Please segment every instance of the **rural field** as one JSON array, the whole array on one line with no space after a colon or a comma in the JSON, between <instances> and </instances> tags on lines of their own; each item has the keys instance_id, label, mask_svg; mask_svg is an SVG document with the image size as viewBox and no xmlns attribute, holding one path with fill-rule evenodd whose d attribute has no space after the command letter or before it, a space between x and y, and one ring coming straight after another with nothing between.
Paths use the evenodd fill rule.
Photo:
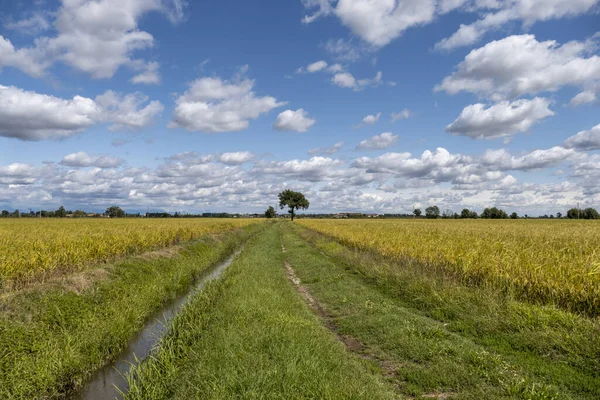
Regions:
<instances>
[{"instance_id":1,"label":"rural field","mask_svg":"<svg viewBox=\"0 0 600 400\"><path fill-rule=\"evenodd\" d=\"M371 251L399 261L411 260L420 262L426 270L452 275L469 284L490 284L502 290L513 291L524 299L541 303L547 303L596 316L600 313L600 227L596 222L564 220L560 221L526 220L475 221L471 220L397 220L379 221L345 220L340 221L300 220L300 224L331 237L350 247Z\"/></svg>"},{"instance_id":2,"label":"rural field","mask_svg":"<svg viewBox=\"0 0 600 400\"><path fill-rule=\"evenodd\" d=\"M300 219L293 221L254 219L126 219L12 220L0 221L0 398L21 399L228 399L232 398L331 399L600 399L600 272L596 256L600 243L600 227L595 221L541 220L368 220ZM152 338L140 338L140 333L163 317L165 327ZM133 360L116 380L101 382L123 359Z\"/></svg>"},{"instance_id":3,"label":"rural field","mask_svg":"<svg viewBox=\"0 0 600 400\"><path fill-rule=\"evenodd\" d=\"M201 222L184 219L145 220L140 218L124 220L88 219L65 220L61 219L26 220L0 219L0 289L12 283L23 283L58 272L75 271L90 263L107 261L121 256L139 253L198 238L208 234L214 234L227 230L242 227L254 221L246 219L206 219Z\"/></svg>"}]
</instances>

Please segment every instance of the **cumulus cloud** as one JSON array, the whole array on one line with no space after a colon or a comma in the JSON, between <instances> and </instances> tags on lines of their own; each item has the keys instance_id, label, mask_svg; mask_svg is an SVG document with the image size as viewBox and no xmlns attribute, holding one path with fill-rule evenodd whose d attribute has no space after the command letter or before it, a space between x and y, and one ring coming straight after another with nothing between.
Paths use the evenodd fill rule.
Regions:
<instances>
[{"instance_id":1,"label":"cumulus cloud","mask_svg":"<svg viewBox=\"0 0 600 400\"><path fill-rule=\"evenodd\" d=\"M115 157L99 156L90 155L84 152L78 152L76 153L70 154L64 157L60 163L62 165L72 167L94 167L103 169L110 168L115 168L121 166L124 162L123 160Z\"/></svg>"},{"instance_id":2,"label":"cumulus cloud","mask_svg":"<svg viewBox=\"0 0 600 400\"><path fill-rule=\"evenodd\" d=\"M177 98L172 120L168 126L172 128L181 128L191 131L198 131L211 133L241 131L248 128L250 120L286 104L285 102L278 102L274 97L268 96L258 97L253 90L255 82L245 77L237 77L232 81L223 80L217 77L204 77L191 82L187 91Z\"/></svg>"},{"instance_id":3,"label":"cumulus cloud","mask_svg":"<svg viewBox=\"0 0 600 400\"><path fill-rule=\"evenodd\" d=\"M481 162L484 166L491 167L497 170L519 170L526 171L536 169L546 168L558 165L571 157L575 155L575 151L560 146L556 146L549 149L543 149L535 150L522 156L518 157L511 155L504 149L494 150L488 150L481 158Z\"/></svg>"},{"instance_id":4,"label":"cumulus cloud","mask_svg":"<svg viewBox=\"0 0 600 400\"><path fill-rule=\"evenodd\" d=\"M162 112L163 105L157 101L152 101L146 107L141 108L148 98L138 93L123 96L109 91L94 100L80 96L75 96L70 100L23 90L12 86L0 86L0 136L16 138L21 140L36 141L48 139L63 139L81 132L87 128L99 123L112 122L114 130L122 127L133 128L142 128L151 124L156 116Z\"/></svg>"},{"instance_id":5,"label":"cumulus cloud","mask_svg":"<svg viewBox=\"0 0 600 400\"><path fill-rule=\"evenodd\" d=\"M567 205L578 195L600 193L599 156L578 154L572 149L555 147L516 155L503 151L487 152L480 156L454 154L442 148L423 152L419 157L406 153L387 153L377 157L361 157L349 162L329 157L272 161L262 160L247 152L221 153L204 155L188 152L167 157L156 168L109 168L94 155L69 155L60 163L45 163L39 166L19 163L0 165L0 202L21 208L42 206L57 207L60 203L86 209L103 209L109 204L117 204L132 211L149 208L171 211L238 210L259 211L272 202L283 188L291 188L305 193L316 211L365 211L386 212L411 211L415 204L437 204L444 207L483 207L500 205L535 214L555 205ZM569 160L569 177L574 181L542 184L519 182L505 171L516 169L525 173L533 169L554 167Z\"/></svg>"},{"instance_id":6,"label":"cumulus cloud","mask_svg":"<svg viewBox=\"0 0 600 400\"><path fill-rule=\"evenodd\" d=\"M475 139L493 139L503 137L509 137L519 132L525 132L529 130L532 125L547 117L555 114L549 109L550 101L547 99L537 97L531 100L519 100L512 102L505 101L498 103L486 108L485 104L478 103L465 107L457 119L446 127L446 131L458 135L466 136Z\"/></svg>"},{"instance_id":7,"label":"cumulus cloud","mask_svg":"<svg viewBox=\"0 0 600 400\"><path fill-rule=\"evenodd\" d=\"M132 129L140 129L152 125L154 121L162 112L164 108L162 104L158 101L151 101L145 107L144 104L148 102L148 97L138 92L131 94L123 95L112 91L108 91L103 94L96 97L95 101L102 109L104 119L113 123L110 128L111 130Z\"/></svg>"},{"instance_id":8,"label":"cumulus cloud","mask_svg":"<svg viewBox=\"0 0 600 400\"><path fill-rule=\"evenodd\" d=\"M460 176L467 176L473 174L480 174L484 171L478 171L476 167L470 158L459 154L451 154L446 149L439 147L433 153L429 150L423 152L420 158L413 158L410 153L387 153L374 158L364 157L359 158L354 161L353 166L365 169L367 173L382 173L411 178L423 178L430 179L436 182L444 182L451 181Z\"/></svg>"},{"instance_id":9,"label":"cumulus cloud","mask_svg":"<svg viewBox=\"0 0 600 400\"><path fill-rule=\"evenodd\" d=\"M408 119L412 116L412 112L411 111L407 109L404 109L400 111L395 113L391 113L392 123L399 121L398 120Z\"/></svg>"},{"instance_id":10,"label":"cumulus cloud","mask_svg":"<svg viewBox=\"0 0 600 400\"><path fill-rule=\"evenodd\" d=\"M347 72L343 73L339 73L335 75L332 79L332 83L338 86L346 88L354 88L356 85L356 80L353 75Z\"/></svg>"},{"instance_id":11,"label":"cumulus cloud","mask_svg":"<svg viewBox=\"0 0 600 400\"><path fill-rule=\"evenodd\" d=\"M154 47L154 37L149 33L138 29L138 21L148 12L162 12L174 23L182 19L185 2L180 0L101 0L99 1L63 1L55 15L54 26L57 36L37 38L33 46L16 50L11 42L0 35L0 66L9 66L17 68L33 76L41 76L50 65L58 61L62 62L97 79L110 78L123 66L139 71L140 63L148 65L147 71L136 76L133 81L139 83L157 83L157 71L153 63L147 63L133 55L138 51ZM33 23L24 19L19 24L25 28Z\"/></svg>"},{"instance_id":12,"label":"cumulus cloud","mask_svg":"<svg viewBox=\"0 0 600 400\"><path fill-rule=\"evenodd\" d=\"M142 71L140 73L131 78L130 82L136 84L159 84L161 79L158 71L159 67L159 62L154 62L146 63L142 62L136 64L140 65L134 69Z\"/></svg>"},{"instance_id":13,"label":"cumulus cloud","mask_svg":"<svg viewBox=\"0 0 600 400\"><path fill-rule=\"evenodd\" d=\"M340 73L336 73L332 78L331 82L335 85L345 88L350 88L356 91L360 91L368 87L372 87L379 86L382 82L382 73L378 71L374 78L370 79L356 79L351 73L347 72L342 72Z\"/></svg>"},{"instance_id":14,"label":"cumulus cloud","mask_svg":"<svg viewBox=\"0 0 600 400\"><path fill-rule=\"evenodd\" d=\"M380 112L374 115L368 115L364 117L358 127L361 127L365 125L372 125L376 123L377 123L380 118L382 113Z\"/></svg>"},{"instance_id":15,"label":"cumulus cloud","mask_svg":"<svg viewBox=\"0 0 600 400\"><path fill-rule=\"evenodd\" d=\"M301 20L305 23L310 23L321 17L333 15L354 34L374 49L384 46L400 36L409 28L427 25L443 15L457 9L463 12L476 13L479 18L471 24L461 24L459 28L453 35L438 42L435 47L439 50L450 50L460 46L472 45L481 39L488 31L496 30L509 23L520 22L525 29L537 22L588 14L600 0L529 0L525 1L513 0L373 0L303 0L304 7L313 11ZM333 54L337 53L348 56L347 61L354 61L360 57L360 49L341 39L328 42Z\"/></svg>"},{"instance_id":16,"label":"cumulus cloud","mask_svg":"<svg viewBox=\"0 0 600 400\"><path fill-rule=\"evenodd\" d=\"M221 154L218 158L220 162L229 165L240 165L251 161L256 157L253 153L246 151L242 151L240 152L230 152Z\"/></svg>"},{"instance_id":17,"label":"cumulus cloud","mask_svg":"<svg viewBox=\"0 0 600 400\"><path fill-rule=\"evenodd\" d=\"M376 135L368 139L361 141L357 148L363 150L377 150L386 149L391 147L396 144L398 140L398 136L393 134L389 132L386 132L379 135Z\"/></svg>"},{"instance_id":18,"label":"cumulus cloud","mask_svg":"<svg viewBox=\"0 0 600 400\"><path fill-rule=\"evenodd\" d=\"M600 150L600 124L595 126L589 130L580 131L575 135L570 137L565 141L564 145L566 148L575 149L581 151L585 151Z\"/></svg>"},{"instance_id":19,"label":"cumulus cloud","mask_svg":"<svg viewBox=\"0 0 600 400\"><path fill-rule=\"evenodd\" d=\"M480 48L471 51L459 65L456 71L435 87L436 91L445 91L451 95L463 91L470 92L493 99L515 98L525 94L532 94L549 91L555 91L566 85L580 87L600 80L600 56L585 56L595 45L594 40L584 42L574 41L560 45L556 41L550 40L541 42L537 41L534 35L508 36L503 39L491 42Z\"/></svg>"},{"instance_id":20,"label":"cumulus cloud","mask_svg":"<svg viewBox=\"0 0 600 400\"><path fill-rule=\"evenodd\" d=\"M297 69L296 73L314 73L324 71L324 72L335 73L341 72L344 69L342 65L338 63L330 65L324 60L320 60L310 64L305 67L301 67Z\"/></svg>"},{"instance_id":21,"label":"cumulus cloud","mask_svg":"<svg viewBox=\"0 0 600 400\"><path fill-rule=\"evenodd\" d=\"M308 112L301 108L295 111L291 110L286 110L280 113L277 118L273 125L274 130L283 131L305 132L309 130L317 121L308 117Z\"/></svg>"},{"instance_id":22,"label":"cumulus cloud","mask_svg":"<svg viewBox=\"0 0 600 400\"><path fill-rule=\"evenodd\" d=\"M80 132L96 123L102 112L100 108L92 99L76 96L69 100L27 91L14 87L0 86L0 136L9 137L25 140L62 139Z\"/></svg>"},{"instance_id":23,"label":"cumulus cloud","mask_svg":"<svg viewBox=\"0 0 600 400\"><path fill-rule=\"evenodd\" d=\"M436 17L436 0L401 0L397 1L381 0L339 0L334 6L331 1L304 1L305 7L312 9L317 8L317 11L304 17L303 22L310 23L319 17L332 14L338 17L343 25L347 27L356 35L374 47L383 47L399 36L408 28L425 24L430 22Z\"/></svg>"},{"instance_id":24,"label":"cumulus cloud","mask_svg":"<svg viewBox=\"0 0 600 400\"><path fill-rule=\"evenodd\" d=\"M16 68L34 77L40 77L44 75L46 68L51 64L47 61L41 60L41 52L37 51L34 49L16 49L9 40L0 35L0 68L7 67L11 67Z\"/></svg>"},{"instance_id":25,"label":"cumulus cloud","mask_svg":"<svg viewBox=\"0 0 600 400\"><path fill-rule=\"evenodd\" d=\"M585 104L592 103L598 100L597 96L595 92L595 91L590 90L586 90L579 93L571 99L571 100L569 104L574 107Z\"/></svg>"},{"instance_id":26,"label":"cumulus cloud","mask_svg":"<svg viewBox=\"0 0 600 400\"><path fill-rule=\"evenodd\" d=\"M307 66L306 70L310 73L312 73L320 71L326 68L328 64L324 61L322 60L313 63Z\"/></svg>"},{"instance_id":27,"label":"cumulus cloud","mask_svg":"<svg viewBox=\"0 0 600 400\"><path fill-rule=\"evenodd\" d=\"M313 155L325 154L326 155L334 154L341 150L344 144L344 142L338 142L333 145L334 146L326 147L322 147L314 148L308 151L308 154Z\"/></svg>"},{"instance_id":28,"label":"cumulus cloud","mask_svg":"<svg viewBox=\"0 0 600 400\"><path fill-rule=\"evenodd\" d=\"M343 172L338 169L344 164L341 161L325 157L316 156L306 160L272 161L274 162L259 162L253 167L253 172L259 174L265 174L280 175L304 181L313 182L317 182L337 177Z\"/></svg>"},{"instance_id":29,"label":"cumulus cloud","mask_svg":"<svg viewBox=\"0 0 600 400\"><path fill-rule=\"evenodd\" d=\"M435 45L436 49L449 50L462 46L472 45L480 40L488 31L495 30L512 21L521 21L523 25L528 27L539 21L543 21L586 14L594 5L598 4L598 0L577 0L573 1L557 0L530 0L524 1L510 0L508 1L476 1L470 6L475 9L491 11L475 22L467 25L461 24L459 29L451 36L442 40Z\"/></svg>"}]
</instances>

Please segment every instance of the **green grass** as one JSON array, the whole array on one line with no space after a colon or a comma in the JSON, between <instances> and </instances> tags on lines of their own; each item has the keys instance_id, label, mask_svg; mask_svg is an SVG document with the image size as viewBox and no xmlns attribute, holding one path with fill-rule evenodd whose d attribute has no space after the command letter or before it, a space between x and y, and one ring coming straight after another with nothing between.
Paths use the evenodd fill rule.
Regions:
<instances>
[{"instance_id":1,"label":"green grass","mask_svg":"<svg viewBox=\"0 0 600 400\"><path fill-rule=\"evenodd\" d=\"M383 382L376 364L361 359L347 350L310 310L285 276L278 223L259 236L250 241L240 256L229 268L222 279L212 284L194 298L174 321L172 330L163 341L155 358L149 358L130 376L131 390L126 399L230 399L234 398L257 399L384 399L396 397L390 387Z\"/></svg>"},{"instance_id":2,"label":"green grass","mask_svg":"<svg viewBox=\"0 0 600 400\"><path fill-rule=\"evenodd\" d=\"M135 257L101 267L97 266L85 272L49 283L38 285L23 291L7 295L0 299L0 399L62 398L71 394L96 370L118 355L130 339L143 325L146 319L168 301L184 290L204 270L227 256L244 240L265 226L257 224L237 231L209 237L182 246L180 252L169 257Z\"/></svg>"},{"instance_id":3,"label":"green grass","mask_svg":"<svg viewBox=\"0 0 600 400\"><path fill-rule=\"evenodd\" d=\"M289 259L301 279L333 319L340 332L353 337L365 345L364 351L386 362L394 372L391 380L405 395L418 396L426 394L447 393L458 399L488 399L505 398L528 399L600 399L600 325L596 321L550 307L543 307L516 301L508 295L483 288L467 287L443 276L431 276L417 263L396 263L371 253L351 250L330 239L303 228L286 224L284 228L284 241Z\"/></svg>"}]
</instances>

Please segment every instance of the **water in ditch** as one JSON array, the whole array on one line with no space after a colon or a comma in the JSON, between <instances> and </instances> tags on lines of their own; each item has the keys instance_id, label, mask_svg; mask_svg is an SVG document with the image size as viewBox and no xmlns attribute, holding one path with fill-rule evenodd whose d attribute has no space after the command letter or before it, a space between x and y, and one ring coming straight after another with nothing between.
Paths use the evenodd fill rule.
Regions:
<instances>
[{"instance_id":1,"label":"water in ditch","mask_svg":"<svg viewBox=\"0 0 600 400\"><path fill-rule=\"evenodd\" d=\"M206 284L220 276L226 268L230 265L241 250L238 250L227 259L208 270L184 293L155 313L143 328L129 343L125 350L120 354L116 360L95 373L82 389L73 399L80 400L113 400L122 398L120 392L126 393L128 386L125 377L132 365L138 364L151 355L159 340L169 331L172 320L175 316L193 295L204 288Z\"/></svg>"}]
</instances>

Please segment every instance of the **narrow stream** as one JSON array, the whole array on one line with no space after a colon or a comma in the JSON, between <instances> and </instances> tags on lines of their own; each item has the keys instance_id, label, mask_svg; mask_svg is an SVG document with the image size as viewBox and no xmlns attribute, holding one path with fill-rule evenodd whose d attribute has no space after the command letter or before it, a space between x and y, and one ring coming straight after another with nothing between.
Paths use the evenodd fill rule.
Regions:
<instances>
[{"instance_id":1,"label":"narrow stream","mask_svg":"<svg viewBox=\"0 0 600 400\"><path fill-rule=\"evenodd\" d=\"M241 251L240 248L226 260L209 269L184 293L158 311L149 318L147 323L139 333L131 340L126 348L115 361L95 373L78 394L74 395L72 399L83 400L106 400L123 399L119 391L126 393L128 388L125 376L129 371L132 365L140 363L150 355L158 342L169 330L172 320L193 295L200 291L210 282L219 277Z\"/></svg>"}]
</instances>

